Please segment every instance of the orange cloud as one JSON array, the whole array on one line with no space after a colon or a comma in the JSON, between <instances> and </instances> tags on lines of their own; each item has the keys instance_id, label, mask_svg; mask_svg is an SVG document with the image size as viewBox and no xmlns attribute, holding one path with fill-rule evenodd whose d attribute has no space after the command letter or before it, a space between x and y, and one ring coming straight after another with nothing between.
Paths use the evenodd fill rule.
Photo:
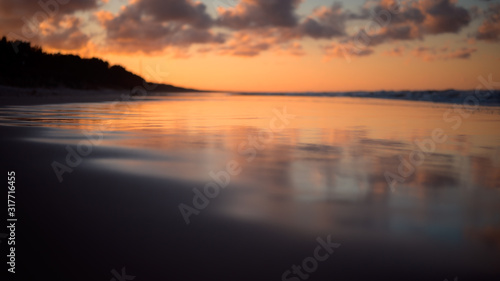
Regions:
<instances>
[{"instance_id":1,"label":"orange cloud","mask_svg":"<svg viewBox=\"0 0 500 281\"><path fill-rule=\"evenodd\" d=\"M487 17L482 23L479 27L476 34L476 39L485 41L494 42L500 41L500 4L491 4L487 12Z\"/></svg>"}]
</instances>

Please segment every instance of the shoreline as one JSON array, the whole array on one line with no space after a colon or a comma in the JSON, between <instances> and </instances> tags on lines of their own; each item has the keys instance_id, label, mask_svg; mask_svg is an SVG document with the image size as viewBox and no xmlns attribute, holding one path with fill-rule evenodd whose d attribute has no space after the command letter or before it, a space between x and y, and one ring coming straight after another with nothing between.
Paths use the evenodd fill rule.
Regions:
<instances>
[{"instance_id":1,"label":"shoreline","mask_svg":"<svg viewBox=\"0 0 500 281\"><path fill-rule=\"evenodd\" d=\"M470 106L500 107L500 91L497 90L476 92L472 91L461 91L453 90L451 91L423 91L379 92L347 92L303 93L282 93L278 92L268 93L238 92L224 92L231 95L242 96L271 96L302 97L306 96L315 97L328 97L332 98L341 97L386 100L394 100L420 102L426 102L432 104L465 104L472 101L478 104L470 104ZM88 102L100 102L123 101L123 95L133 98L132 89L91 89L87 90L64 88L21 88L17 87L0 85L0 106L23 105L37 105ZM212 91L164 91L166 92L142 89L147 93L145 96L164 96L171 93L179 94L196 93L215 93Z\"/></svg>"},{"instance_id":2,"label":"shoreline","mask_svg":"<svg viewBox=\"0 0 500 281\"><path fill-rule=\"evenodd\" d=\"M52 89L42 88L22 88L0 85L0 106L11 105L30 105L53 104L68 103L112 101L119 100L123 94L130 95L131 90L102 89L86 90L63 88L56 88Z\"/></svg>"}]
</instances>

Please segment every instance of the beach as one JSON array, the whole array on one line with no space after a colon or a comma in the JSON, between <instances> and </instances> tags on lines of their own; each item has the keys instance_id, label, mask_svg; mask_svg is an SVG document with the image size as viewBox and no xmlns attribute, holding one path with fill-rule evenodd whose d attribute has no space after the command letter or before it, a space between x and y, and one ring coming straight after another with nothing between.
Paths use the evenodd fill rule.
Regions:
<instances>
[{"instance_id":1,"label":"beach","mask_svg":"<svg viewBox=\"0 0 500 281\"><path fill-rule=\"evenodd\" d=\"M0 109L2 170L15 171L17 196L16 263L21 276L29 278L47 274L57 280L114 279L113 271L146 280L450 280L457 276L462 280L493 279L499 276L500 241L498 148L500 143L498 107L478 108L460 123L443 121L443 115L452 105L421 102L339 97L272 97L198 93L150 97L119 104L111 101L58 103L46 105L6 105Z\"/></svg>"},{"instance_id":2,"label":"beach","mask_svg":"<svg viewBox=\"0 0 500 281\"><path fill-rule=\"evenodd\" d=\"M0 0L0 169L3 176L3 226L0 230L0 262L3 266L2 280L19 281L46 279L56 281L78 280L132 281L189 280L243 281L247 280L320 281L424 280L429 281L500 280L500 52L500 1L449 0L435 1L358 0L354 1L308 0L246 0L16 1Z\"/></svg>"}]
</instances>

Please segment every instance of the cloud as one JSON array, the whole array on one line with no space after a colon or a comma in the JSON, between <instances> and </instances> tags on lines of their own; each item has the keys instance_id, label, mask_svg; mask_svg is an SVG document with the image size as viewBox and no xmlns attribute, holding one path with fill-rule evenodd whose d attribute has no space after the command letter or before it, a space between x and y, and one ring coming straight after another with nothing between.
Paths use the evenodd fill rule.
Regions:
<instances>
[{"instance_id":1,"label":"cloud","mask_svg":"<svg viewBox=\"0 0 500 281\"><path fill-rule=\"evenodd\" d=\"M77 50L85 46L89 42L90 38L80 30L81 22L79 18L72 16L65 16L53 18L41 24L41 30L43 35L40 39L42 44L47 47L60 50Z\"/></svg>"},{"instance_id":2,"label":"cloud","mask_svg":"<svg viewBox=\"0 0 500 281\"><path fill-rule=\"evenodd\" d=\"M353 56L365 56L374 53L373 47L386 43L391 43L401 41L406 41L423 40L425 36L446 33L458 33L461 29L469 24L470 20L469 12L464 8L457 6L456 1L448 0L424 0L403 2L399 5L395 0L381 0L379 1L369 1L363 6L364 11L357 17L360 18L367 15L371 15L370 20L363 28L359 29L356 33L343 37L335 47L330 48L329 53L334 54L338 53L339 46ZM347 18L354 18L351 15Z\"/></svg>"},{"instance_id":3,"label":"cloud","mask_svg":"<svg viewBox=\"0 0 500 281\"><path fill-rule=\"evenodd\" d=\"M402 41L423 40L426 36L447 33L457 33L470 24L471 17L470 11L458 5L457 0L427 0L405 1L388 0L368 1L363 5L358 13L353 13L342 8L341 4L336 3L330 6L323 6L316 9L310 14L301 19L296 15L295 10L302 1L295 0L277 1L251 0L242 0L239 4L233 7L219 9L220 17L217 21L217 25L238 31L252 30L253 42L258 40L254 37L266 36L268 30L273 28L275 36L282 42L289 40L299 40L306 37L318 40L339 38L338 43L332 43L323 49L328 58L343 56L343 51L352 56L367 56L374 53L373 47L381 44ZM355 33L347 34L346 29L347 21L360 19L369 20L367 24ZM266 44L251 44L247 47L252 50L244 53L254 56L260 52L269 50L269 40L265 39ZM278 13L277 5L282 5L283 9ZM271 21L268 16L272 16L276 20ZM240 41L241 44L247 44L247 41ZM250 48L252 46L259 48Z\"/></svg>"},{"instance_id":4,"label":"cloud","mask_svg":"<svg viewBox=\"0 0 500 281\"><path fill-rule=\"evenodd\" d=\"M245 57L251 57L256 56L265 51L272 51L276 53L298 56L304 55L304 52L300 43L290 39L292 35L286 34L281 28L273 28L271 29L260 29L241 31L235 32L231 38L226 43L221 45L214 49L218 54L225 55L229 55Z\"/></svg>"},{"instance_id":5,"label":"cloud","mask_svg":"<svg viewBox=\"0 0 500 281\"><path fill-rule=\"evenodd\" d=\"M88 10L93 9L98 7L98 0L59 0L49 1L51 0L43 1L21 0L0 0L0 12L2 16L17 17L31 17L38 12L43 12L52 16L55 14L61 14L63 15L72 14L78 11Z\"/></svg>"},{"instance_id":6,"label":"cloud","mask_svg":"<svg viewBox=\"0 0 500 281\"><path fill-rule=\"evenodd\" d=\"M340 4L334 4L330 7L324 7L318 8L299 25L298 29L300 36L308 36L317 39L323 38L328 39L340 36L345 35L345 23L347 19L348 15L344 12Z\"/></svg>"},{"instance_id":7,"label":"cloud","mask_svg":"<svg viewBox=\"0 0 500 281\"><path fill-rule=\"evenodd\" d=\"M378 23L379 30L374 32L364 31L369 35L370 39L369 44L372 46L384 43L388 41L409 40L422 39L428 34L458 33L461 29L469 24L471 19L468 10L462 7L457 6L456 1L450 0L429 0L411 1L398 7L397 11L394 11L394 1L383 0L373 9L376 16L374 19L375 31ZM393 12L388 14L391 8Z\"/></svg>"},{"instance_id":8,"label":"cloud","mask_svg":"<svg viewBox=\"0 0 500 281\"><path fill-rule=\"evenodd\" d=\"M469 59L473 53L478 50L475 48L462 47L461 49L451 50L447 47L438 48L432 47L417 47L411 52L414 56L422 59L425 61L446 60L455 59Z\"/></svg>"},{"instance_id":9,"label":"cloud","mask_svg":"<svg viewBox=\"0 0 500 281\"><path fill-rule=\"evenodd\" d=\"M323 51L324 55L324 61L329 61L334 58L343 58L350 61L351 57L360 57L372 55L374 51L372 48L357 49L348 44L338 43L331 43L331 44L321 47Z\"/></svg>"},{"instance_id":10,"label":"cloud","mask_svg":"<svg viewBox=\"0 0 500 281\"><path fill-rule=\"evenodd\" d=\"M195 2L187 0L139 0L134 2L133 7L131 10L136 12L134 16L141 16L152 17L152 20L156 22L165 22L174 21L188 24L193 27L198 28L207 28L211 26L213 21L206 12L206 6L200 2Z\"/></svg>"},{"instance_id":11,"label":"cloud","mask_svg":"<svg viewBox=\"0 0 500 281\"><path fill-rule=\"evenodd\" d=\"M369 37L364 39L371 46L379 45L388 41L399 40L407 40L422 39L424 34L422 25L426 18L425 13L419 7L419 1L406 1L401 3L394 0L382 0L378 1L368 1L363 8L363 15L368 15L369 22L362 28L347 40L352 42L356 38Z\"/></svg>"},{"instance_id":12,"label":"cloud","mask_svg":"<svg viewBox=\"0 0 500 281\"><path fill-rule=\"evenodd\" d=\"M260 52L268 50L271 46L271 42L259 37L254 38L250 35L245 33L239 32L234 35L231 40L228 41L228 43L218 49L219 54L239 56L248 57L252 57L260 54Z\"/></svg>"},{"instance_id":13,"label":"cloud","mask_svg":"<svg viewBox=\"0 0 500 281\"><path fill-rule=\"evenodd\" d=\"M345 23L350 15L342 9L341 4L334 4L328 7L323 6L316 9L301 21L294 11L302 1L298 0L271 1L267 0L243 0L237 6L219 9L219 18L216 25L233 30L232 37L225 46L219 47L219 53L240 56L255 56L265 51L271 50L281 54L290 54L298 56L305 54L300 44L295 41L307 37L318 39L328 39L345 36Z\"/></svg>"},{"instance_id":14,"label":"cloud","mask_svg":"<svg viewBox=\"0 0 500 281\"><path fill-rule=\"evenodd\" d=\"M83 11L97 8L98 4L97 0L93 0L49 1L14 0L13 0L0 0L0 32L5 34L12 32L22 33L22 28L33 29L27 31L38 32L38 30L33 30L38 28L39 24L51 18L56 17L73 14L78 11Z\"/></svg>"},{"instance_id":15,"label":"cloud","mask_svg":"<svg viewBox=\"0 0 500 281\"><path fill-rule=\"evenodd\" d=\"M90 18L101 26L101 33L91 38L81 30L85 24L79 11L93 11L103 0L71 0L57 6L45 5L43 9L36 0L0 0L0 31L21 31L24 26L36 26L37 34L28 40L57 49L73 50L85 46L91 39L98 40L91 43L103 51L130 53L142 52L147 53L174 50L178 57L186 57L191 45L198 45L198 52L251 57L267 51L297 55L304 55L300 41L306 38L317 40L336 40L322 48L327 58L337 57L346 50L350 56L367 56L374 53L374 47L388 43L423 40L428 36L446 33L457 33L470 24L471 19L483 14L488 15L475 36L479 40L500 41L499 13L500 5L492 5L487 14L476 7L468 9L460 6L456 0L369 0L354 13L344 9L340 3L317 7L309 15L298 15L297 10L304 0L214 0L218 15L215 19L208 14L206 5L197 0L131 0L115 14L108 11L95 11ZM50 11L56 13L48 18L39 17L34 24L27 24L23 17L30 19L39 11L46 14ZM347 23L354 20L366 25L354 32L347 32ZM39 3L58 3L63 0L43 0ZM399 53L394 49L385 54L395 55Z\"/></svg>"},{"instance_id":16,"label":"cloud","mask_svg":"<svg viewBox=\"0 0 500 281\"><path fill-rule=\"evenodd\" d=\"M486 18L479 27L476 33L475 38L481 40L492 42L496 42L500 41L500 4L491 4L486 12Z\"/></svg>"},{"instance_id":17,"label":"cloud","mask_svg":"<svg viewBox=\"0 0 500 281\"><path fill-rule=\"evenodd\" d=\"M394 47L384 52L384 55L388 56L397 57L403 56L405 51L405 48L400 46L396 46L398 47Z\"/></svg>"},{"instance_id":18,"label":"cloud","mask_svg":"<svg viewBox=\"0 0 500 281\"><path fill-rule=\"evenodd\" d=\"M302 56L306 54L300 42L290 42L277 51L277 53L281 53L290 55L295 56Z\"/></svg>"},{"instance_id":19,"label":"cloud","mask_svg":"<svg viewBox=\"0 0 500 281\"><path fill-rule=\"evenodd\" d=\"M468 25L471 20L471 17L468 10L462 7L456 5L457 0L425 0L420 2L421 10L425 12L426 17L424 23L424 27L427 33L432 34L451 33L455 33L459 31L464 27Z\"/></svg>"},{"instance_id":20,"label":"cloud","mask_svg":"<svg viewBox=\"0 0 500 281\"><path fill-rule=\"evenodd\" d=\"M447 54L444 57L444 59L469 59L473 53L477 51L477 49L475 48L470 48L464 47L462 48Z\"/></svg>"},{"instance_id":21,"label":"cloud","mask_svg":"<svg viewBox=\"0 0 500 281\"><path fill-rule=\"evenodd\" d=\"M239 4L233 7L219 9L219 18L217 21L218 25L224 27L234 30L242 30L272 28L280 28L290 39L294 39L308 36L315 39L328 39L345 35L345 22L352 15L343 10L341 5L337 3L328 7L322 6L316 9L302 20L299 17L295 12L302 0L242 0Z\"/></svg>"},{"instance_id":22,"label":"cloud","mask_svg":"<svg viewBox=\"0 0 500 281\"><path fill-rule=\"evenodd\" d=\"M215 34L209 28L213 25L213 21L207 13L205 5L199 2L194 2L187 0L138 0L123 8L117 16L107 13L96 13L95 16L99 20L105 31L107 44L113 51L128 52L134 52L141 51L145 52L160 51L168 47L188 47L193 44L216 44L225 42L225 36L222 34Z\"/></svg>"},{"instance_id":23,"label":"cloud","mask_svg":"<svg viewBox=\"0 0 500 281\"><path fill-rule=\"evenodd\" d=\"M35 44L41 44L63 50L72 50L83 46L91 39L81 31L81 22L74 14L81 11L86 11L94 9L98 7L98 0L73 0L69 1L53 0L41 1L19 0L0 0L0 33L6 35L11 39L17 40L30 41Z\"/></svg>"},{"instance_id":24,"label":"cloud","mask_svg":"<svg viewBox=\"0 0 500 281\"><path fill-rule=\"evenodd\" d=\"M294 12L302 0L242 0L234 7L230 7L226 8L222 7L218 8L219 16L218 25L239 30L244 29L266 27L295 27L298 23L298 17Z\"/></svg>"},{"instance_id":25,"label":"cloud","mask_svg":"<svg viewBox=\"0 0 500 281\"><path fill-rule=\"evenodd\" d=\"M451 49L445 46L440 48L423 46L415 48L411 51L412 55L425 61L447 60L458 59L468 59L478 50L475 48L464 47L456 49ZM357 48L350 43L340 43L332 43L326 46L322 47L324 54L324 59L328 61L334 58L343 58L349 61L353 58L358 57L365 57L374 54L374 49L369 47L361 48ZM396 46L384 52L384 55L388 56L401 57L405 56L406 48L402 46Z\"/></svg>"}]
</instances>

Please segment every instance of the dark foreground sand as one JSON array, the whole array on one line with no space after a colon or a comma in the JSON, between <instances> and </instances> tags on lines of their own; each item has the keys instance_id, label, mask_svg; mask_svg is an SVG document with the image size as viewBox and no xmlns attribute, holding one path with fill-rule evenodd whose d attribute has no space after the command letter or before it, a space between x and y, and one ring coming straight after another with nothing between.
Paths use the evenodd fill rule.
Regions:
<instances>
[{"instance_id":1,"label":"dark foreground sand","mask_svg":"<svg viewBox=\"0 0 500 281\"><path fill-rule=\"evenodd\" d=\"M178 210L178 202L189 202L192 196L190 183L162 180L100 170L84 163L60 184L54 175L50 163L55 160L64 161L64 145L27 141L26 138L43 133L46 128L0 126L1 172L16 171L17 212L19 220L17 224L16 273L14 280L113 280L112 268L120 272L125 266L127 275L136 276L134 280L282 280L282 273L312 254L317 245L316 238L327 234L316 233L302 234L274 226L226 219L214 215L208 210L197 217L196 223L186 226ZM396 240L386 241L378 236L372 239L334 236L333 240L342 244L326 261L319 263L318 268L307 280L433 280L440 281L458 276L460 280L497 280L500 270L494 266L498 261L473 252L447 245L434 245L412 241ZM92 158L116 152L97 147ZM5 250L6 244L2 243L2 261L5 271Z\"/></svg>"}]
</instances>

